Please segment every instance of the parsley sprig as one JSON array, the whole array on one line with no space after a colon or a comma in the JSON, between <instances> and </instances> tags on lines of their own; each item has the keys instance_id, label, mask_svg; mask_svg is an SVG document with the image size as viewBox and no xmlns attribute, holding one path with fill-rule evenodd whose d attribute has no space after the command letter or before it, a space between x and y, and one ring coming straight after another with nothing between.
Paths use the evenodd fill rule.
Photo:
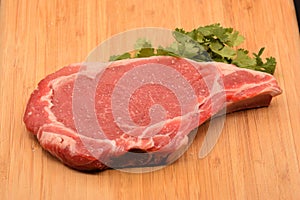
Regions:
<instances>
[{"instance_id":1,"label":"parsley sprig","mask_svg":"<svg viewBox=\"0 0 300 200\"><path fill-rule=\"evenodd\" d=\"M188 32L183 29L176 28L173 32L173 36L175 40L172 44L166 47L159 46L158 48L154 48L151 43L151 42L145 39L138 39L135 45L135 51L131 52L127 52L121 55L115 55L110 57L110 61L120 60L124 59L166 55L170 56L185 57L200 62L212 61L221 62L232 64L242 68L246 68L254 70L261 71L271 74L273 74L276 66L276 61L274 57L268 57L265 62L261 57L265 48L261 48L257 54L255 52L251 58L248 51L241 48L236 48L246 39L237 32L231 28L225 28L220 26L220 24L212 24L192 30L193 31Z\"/></svg>"}]
</instances>

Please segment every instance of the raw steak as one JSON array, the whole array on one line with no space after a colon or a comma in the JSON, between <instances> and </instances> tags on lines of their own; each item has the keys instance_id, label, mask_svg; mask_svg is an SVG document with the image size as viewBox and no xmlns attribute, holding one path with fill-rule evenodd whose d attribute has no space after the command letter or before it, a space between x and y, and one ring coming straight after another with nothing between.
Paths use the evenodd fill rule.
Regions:
<instances>
[{"instance_id":1,"label":"raw steak","mask_svg":"<svg viewBox=\"0 0 300 200\"><path fill-rule=\"evenodd\" d=\"M186 59L164 56L118 61L111 63L85 63L65 67L54 73L49 75L38 84L38 88L31 94L24 116L24 121L28 130L36 136L42 147L70 167L80 170L103 170L107 168L115 168L158 165L171 163L178 158L182 152L178 151L188 144L188 134L211 117L224 111L229 112L270 105L271 98L282 93L274 77L266 73L243 69L228 64L213 62L198 63Z\"/></svg>"}]
</instances>

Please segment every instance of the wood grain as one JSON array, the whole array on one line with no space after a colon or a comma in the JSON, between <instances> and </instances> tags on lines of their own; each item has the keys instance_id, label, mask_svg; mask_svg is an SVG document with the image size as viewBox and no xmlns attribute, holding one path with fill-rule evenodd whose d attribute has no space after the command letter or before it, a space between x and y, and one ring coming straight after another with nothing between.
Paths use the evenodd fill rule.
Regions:
<instances>
[{"instance_id":1,"label":"wood grain","mask_svg":"<svg viewBox=\"0 0 300 200\"><path fill-rule=\"evenodd\" d=\"M0 0L0 111L0 199L159 199L300 199L300 122L299 85L300 75L300 42L293 0L216 0L212 1L196 0L187 1L173 0L154 0L150 1L134 0L113 1L81 0L54 0L50 1L38 0L25 1L17 0ZM284 93L273 100L270 107L254 110L244 111L228 115L221 137L212 152L205 159L199 159L198 154L208 123L201 126L194 142L189 150L175 163L158 171L142 174L132 174L113 170L92 174L81 173L67 168L47 153L41 149L34 137L26 130L22 120L24 109L30 94L44 76L68 64L83 61L89 52L98 44L114 34L137 27L162 27L169 28L182 27L188 30L198 26L218 22L223 25L233 27L247 37L243 47L255 52L262 46L266 47L266 56L272 55L277 58L278 66L275 75Z\"/></svg>"}]
</instances>

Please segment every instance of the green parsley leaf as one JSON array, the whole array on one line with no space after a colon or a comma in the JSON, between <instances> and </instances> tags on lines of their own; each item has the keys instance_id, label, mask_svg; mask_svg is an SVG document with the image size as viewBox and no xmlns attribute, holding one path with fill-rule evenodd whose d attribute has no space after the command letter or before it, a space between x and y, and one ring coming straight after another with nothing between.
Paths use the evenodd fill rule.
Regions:
<instances>
[{"instance_id":1,"label":"green parsley leaf","mask_svg":"<svg viewBox=\"0 0 300 200\"><path fill-rule=\"evenodd\" d=\"M232 32L234 33L230 35L229 34L228 41L226 41L226 44L230 47L238 46L239 45L243 42L245 38L243 36L239 35L239 32L238 31L234 31L236 32Z\"/></svg>"},{"instance_id":2,"label":"green parsley leaf","mask_svg":"<svg viewBox=\"0 0 300 200\"><path fill-rule=\"evenodd\" d=\"M153 56L155 55L154 50L154 48L142 48L141 50L136 53L136 57L138 58L147 57Z\"/></svg>"},{"instance_id":3,"label":"green parsley leaf","mask_svg":"<svg viewBox=\"0 0 300 200\"><path fill-rule=\"evenodd\" d=\"M238 49L237 52L237 56L232 60L232 64L237 65L235 66L247 68L247 66L254 66L256 64L255 60L249 57L248 52L247 50L242 49Z\"/></svg>"},{"instance_id":4,"label":"green parsley leaf","mask_svg":"<svg viewBox=\"0 0 300 200\"><path fill-rule=\"evenodd\" d=\"M138 58L162 55L188 58L199 62L210 61L222 62L236 65L238 67L261 71L272 74L274 73L276 65L276 60L272 57L266 58L266 61L263 61L262 56L264 48L261 48L257 54L253 53L253 57L250 57L248 51L240 48L237 48L245 39L239 32L230 28L224 28L218 23L205 26L201 26L189 32L181 28L176 28L173 32L173 36L175 40L172 44L166 47L159 46L158 48L153 48L151 42L144 38L138 39L134 47L135 49L134 54L128 52L121 55L113 56L109 57L111 61L132 58Z\"/></svg>"},{"instance_id":5,"label":"green parsley leaf","mask_svg":"<svg viewBox=\"0 0 300 200\"><path fill-rule=\"evenodd\" d=\"M150 41L149 41L145 38L139 38L136 42L134 46L135 49L150 48L152 48L152 45Z\"/></svg>"},{"instance_id":6,"label":"green parsley leaf","mask_svg":"<svg viewBox=\"0 0 300 200\"><path fill-rule=\"evenodd\" d=\"M126 53L119 55L114 55L110 56L109 61L113 61L126 59L131 58L131 54L127 52Z\"/></svg>"}]
</instances>

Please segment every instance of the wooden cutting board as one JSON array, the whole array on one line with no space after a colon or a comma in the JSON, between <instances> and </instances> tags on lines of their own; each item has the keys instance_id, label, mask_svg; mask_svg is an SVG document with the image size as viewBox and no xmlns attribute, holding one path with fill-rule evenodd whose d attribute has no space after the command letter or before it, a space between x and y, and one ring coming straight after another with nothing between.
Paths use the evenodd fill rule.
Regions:
<instances>
[{"instance_id":1,"label":"wooden cutting board","mask_svg":"<svg viewBox=\"0 0 300 200\"><path fill-rule=\"evenodd\" d=\"M202 0L181 1L177 0L154 0L150 1L134 0L113 1L81 0L76 1L66 0L33 0L29 1L13 0L0 0L0 155L0 199L10 200L19 199L240 199L300 199L300 103L299 81L300 77L300 42L293 0L216 0L212 1ZM35 138L25 128L22 118L29 95L44 76L68 64L83 61L94 47L111 36L129 29L140 27L160 27L169 28L182 27L187 30L216 22L228 27L232 27L238 30L246 37L246 42L241 46L256 53L262 45L266 47L265 56L275 56L278 62L275 76L284 92L273 100L270 107L239 112L227 115L225 124L218 142L211 153L203 159L199 159L198 154L209 124L200 127L196 138L190 148L177 162L158 171L140 174L127 173L115 170L108 170L100 173L88 174L75 171L65 166L41 149Z\"/></svg>"}]
</instances>

